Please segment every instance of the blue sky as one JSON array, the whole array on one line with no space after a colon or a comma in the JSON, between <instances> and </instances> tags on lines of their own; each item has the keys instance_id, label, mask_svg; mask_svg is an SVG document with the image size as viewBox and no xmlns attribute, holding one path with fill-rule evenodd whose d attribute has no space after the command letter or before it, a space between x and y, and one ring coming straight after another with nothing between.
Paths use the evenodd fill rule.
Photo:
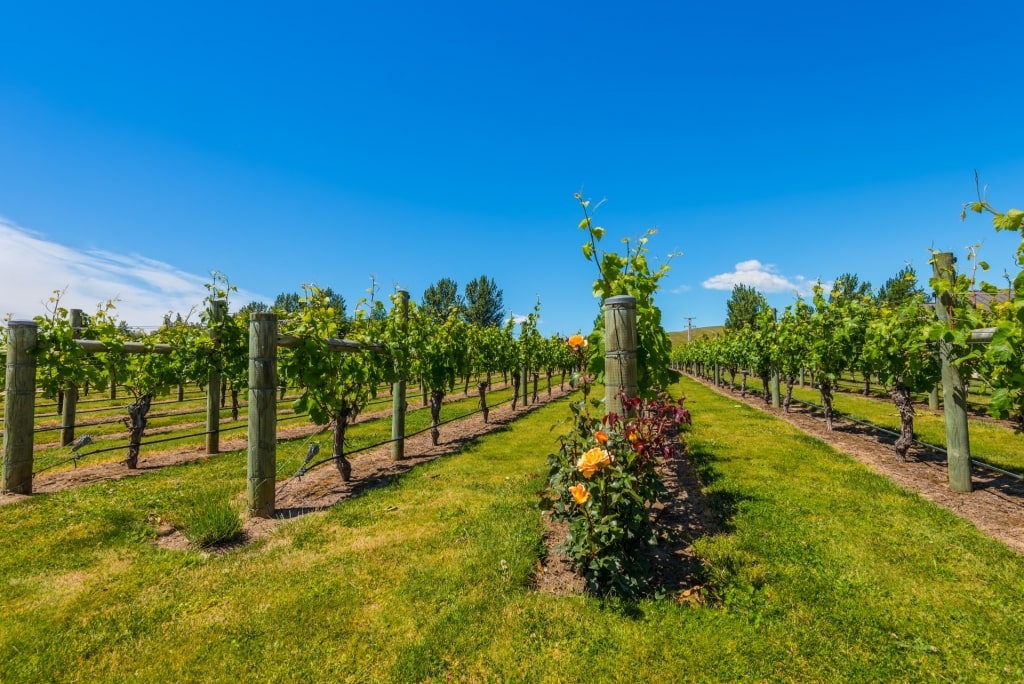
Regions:
<instances>
[{"instance_id":1,"label":"blue sky","mask_svg":"<svg viewBox=\"0 0 1024 684\"><path fill-rule=\"evenodd\" d=\"M169 310L184 312L203 298L210 271L224 272L241 291L234 304L300 290L304 282L333 287L354 305L375 277L385 295L400 285L418 300L426 286L444 276L463 284L483 273L495 279L511 312L528 313L539 296L544 333L588 331L599 306L590 293L596 269L582 258L576 191L605 202L597 214L609 250L655 226L651 258L680 251L657 299L669 330L722 323L730 291L737 281L757 287L781 308L812 283L851 271L877 287L908 263L925 274L930 248L957 252L978 241L997 274L1011 267L1015 237L995 233L987 218L958 219L961 203L974 197L973 172L977 169L997 207L1024 206L1024 61L1016 35L1024 25L1024 4L1017 2L702 3L578 2L459 3L428 3L3 3L0 11L0 312L24 318L41 313L50 290L67 287L64 303L93 311L99 301L119 295L119 315L132 325L154 325Z\"/></svg>"}]
</instances>

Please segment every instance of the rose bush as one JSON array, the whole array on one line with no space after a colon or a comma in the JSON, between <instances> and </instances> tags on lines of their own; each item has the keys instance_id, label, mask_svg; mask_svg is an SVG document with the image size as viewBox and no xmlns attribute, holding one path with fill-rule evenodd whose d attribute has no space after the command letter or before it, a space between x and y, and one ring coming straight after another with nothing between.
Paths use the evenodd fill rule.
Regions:
<instances>
[{"instance_id":1,"label":"rose bush","mask_svg":"<svg viewBox=\"0 0 1024 684\"><path fill-rule=\"evenodd\" d=\"M549 456L549 478L541 500L553 519L567 521L568 531L562 549L576 569L585 578L588 591L597 594L615 594L630 597L643 595L652 589L646 550L658 542L651 523L650 506L663 498L666 492L659 470L666 460L677 456L679 449L678 431L690 422L690 413L684 408L683 399L674 400L664 393L653 399L623 398L627 416L609 414L600 419L591 416L590 409L601 404L590 401L588 378L581 372L574 374L573 382L583 390L581 400L571 404L573 427L562 439L559 451ZM583 360L581 346L576 348Z\"/></svg>"}]
</instances>

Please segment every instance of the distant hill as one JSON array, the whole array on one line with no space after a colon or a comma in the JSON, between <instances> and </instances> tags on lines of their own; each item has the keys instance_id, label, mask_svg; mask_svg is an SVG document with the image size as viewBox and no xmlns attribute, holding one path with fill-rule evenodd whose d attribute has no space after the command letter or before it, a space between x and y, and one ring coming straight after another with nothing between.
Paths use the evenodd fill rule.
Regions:
<instances>
[{"instance_id":1,"label":"distant hill","mask_svg":"<svg viewBox=\"0 0 1024 684\"><path fill-rule=\"evenodd\" d=\"M706 327L692 328L689 332L691 339L695 340L703 337L714 336L720 334L724 330L724 326L708 326ZM685 344L687 341L688 331L684 330L683 331L669 332L668 335L673 346L680 344Z\"/></svg>"}]
</instances>

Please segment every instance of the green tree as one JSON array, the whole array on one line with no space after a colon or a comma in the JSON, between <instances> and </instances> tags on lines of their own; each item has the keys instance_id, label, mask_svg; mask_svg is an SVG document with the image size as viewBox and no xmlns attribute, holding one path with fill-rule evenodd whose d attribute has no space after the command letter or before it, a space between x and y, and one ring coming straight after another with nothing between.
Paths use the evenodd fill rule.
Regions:
<instances>
[{"instance_id":1,"label":"green tree","mask_svg":"<svg viewBox=\"0 0 1024 684\"><path fill-rule=\"evenodd\" d=\"M856 274L848 273L844 273L836 278L833 285L830 297L840 296L848 300L855 297L873 297L873 292L870 282L860 282L859 278Z\"/></svg>"},{"instance_id":2,"label":"green tree","mask_svg":"<svg viewBox=\"0 0 1024 684\"><path fill-rule=\"evenodd\" d=\"M282 315L288 315L296 312L301 308L303 296L298 293L279 293L275 299L271 308L276 312Z\"/></svg>"},{"instance_id":3,"label":"green tree","mask_svg":"<svg viewBox=\"0 0 1024 684\"><path fill-rule=\"evenodd\" d=\"M875 298L879 305L894 308L901 306L904 302L924 292L918 284L916 273L912 266L906 265L895 275L887 280L879 289Z\"/></svg>"},{"instance_id":4,"label":"green tree","mask_svg":"<svg viewBox=\"0 0 1024 684\"><path fill-rule=\"evenodd\" d=\"M464 310L464 301L458 293L458 284L451 278L443 277L435 283L428 286L423 295L420 310L427 315L431 316L435 321L441 322L453 315L460 315Z\"/></svg>"},{"instance_id":5,"label":"green tree","mask_svg":"<svg viewBox=\"0 0 1024 684\"><path fill-rule=\"evenodd\" d=\"M504 310L502 290L498 288L494 280L482 274L476 279L469 282L465 287L465 319L471 324L481 327L500 326L503 320Z\"/></svg>"},{"instance_id":6,"label":"green tree","mask_svg":"<svg viewBox=\"0 0 1024 684\"><path fill-rule=\"evenodd\" d=\"M730 297L726 304L727 312L725 323L725 328L732 330L739 330L746 326L753 326L759 314L768 308L766 297L753 287L740 284L735 284Z\"/></svg>"},{"instance_id":7,"label":"green tree","mask_svg":"<svg viewBox=\"0 0 1024 684\"><path fill-rule=\"evenodd\" d=\"M250 313L257 313L268 312L271 307L264 302L254 300L240 307L237 313L243 320L248 321Z\"/></svg>"}]
</instances>

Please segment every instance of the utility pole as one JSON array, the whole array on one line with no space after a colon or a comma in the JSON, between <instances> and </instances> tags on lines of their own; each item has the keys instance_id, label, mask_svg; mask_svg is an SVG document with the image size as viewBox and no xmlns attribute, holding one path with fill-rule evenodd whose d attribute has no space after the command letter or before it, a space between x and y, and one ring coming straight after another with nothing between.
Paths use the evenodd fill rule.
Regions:
<instances>
[{"instance_id":1,"label":"utility pole","mask_svg":"<svg viewBox=\"0 0 1024 684\"><path fill-rule=\"evenodd\" d=\"M692 322L696 317L689 316L691 317L685 317L687 321L687 341L688 343L692 341Z\"/></svg>"}]
</instances>

